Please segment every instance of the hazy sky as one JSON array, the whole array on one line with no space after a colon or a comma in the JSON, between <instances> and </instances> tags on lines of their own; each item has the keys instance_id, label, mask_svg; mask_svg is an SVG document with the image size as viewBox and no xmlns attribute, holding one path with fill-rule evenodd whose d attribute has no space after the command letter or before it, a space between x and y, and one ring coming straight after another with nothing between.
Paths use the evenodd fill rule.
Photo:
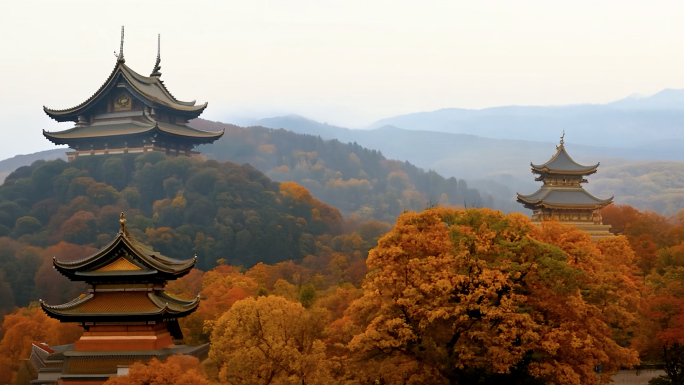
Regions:
<instances>
[{"instance_id":1,"label":"hazy sky","mask_svg":"<svg viewBox=\"0 0 684 385\"><path fill-rule=\"evenodd\" d=\"M43 113L42 105L57 109L73 107L90 97L106 79L115 65L114 50L118 50L121 24L126 28L124 54L129 67L147 76L155 63L157 32L162 34L162 80L178 99L210 103L203 118L226 121L234 116L265 117L292 112L340 126L363 127L378 119L406 113L451 107L480 108L503 105L538 105L609 102L636 93L650 95L664 88L684 88L684 1L461 1L401 0L287 1L24 1L0 1L0 136L0 159L53 147L41 132L69 129L70 123L57 124Z\"/></svg>"}]
</instances>

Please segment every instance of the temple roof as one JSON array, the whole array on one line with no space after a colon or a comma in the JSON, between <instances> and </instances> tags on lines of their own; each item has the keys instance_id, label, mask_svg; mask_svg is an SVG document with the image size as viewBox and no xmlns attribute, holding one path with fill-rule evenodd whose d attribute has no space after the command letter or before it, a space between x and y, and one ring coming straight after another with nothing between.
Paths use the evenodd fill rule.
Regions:
<instances>
[{"instance_id":1,"label":"temple roof","mask_svg":"<svg viewBox=\"0 0 684 385\"><path fill-rule=\"evenodd\" d=\"M525 195L517 193L517 201L523 203L527 208L532 209L538 207L569 209L582 208L600 208L608 205L613 202L613 197L606 199L600 199L595 197L579 186L565 187L556 187L543 187L539 189L533 194Z\"/></svg>"},{"instance_id":2,"label":"temple roof","mask_svg":"<svg viewBox=\"0 0 684 385\"><path fill-rule=\"evenodd\" d=\"M51 317L64 321L94 322L99 321L110 322L120 320L135 321L184 316L193 312L199 304L199 297L189 301L178 299L162 291L156 290L152 291L123 291L101 292L92 293L82 298L78 298L64 304L52 306L40 301L42 309Z\"/></svg>"},{"instance_id":3,"label":"temple roof","mask_svg":"<svg viewBox=\"0 0 684 385\"><path fill-rule=\"evenodd\" d=\"M79 260L66 262L53 258L54 268L71 280L102 283L107 282L127 282L144 283L164 281L180 278L188 273L195 265L196 257L186 260L178 260L166 257L155 251L150 247L135 240L128 232L125 224L126 220L123 213L120 214L121 229L113 241L95 254Z\"/></svg>"},{"instance_id":4,"label":"temple roof","mask_svg":"<svg viewBox=\"0 0 684 385\"><path fill-rule=\"evenodd\" d=\"M210 345L208 344L198 346L176 345L169 347L155 350L135 351L77 351L71 350L64 353L62 360L66 361L64 365L64 372L61 376L62 380L71 379L80 379L84 374L110 376L116 373L118 365L129 366L136 362L146 362L154 358L161 360L171 356L180 354L197 357L201 361L207 357Z\"/></svg>"},{"instance_id":5,"label":"temple roof","mask_svg":"<svg viewBox=\"0 0 684 385\"><path fill-rule=\"evenodd\" d=\"M181 137L187 140L198 138L201 143L204 143L206 138L217 139L223 135L223 132L211 132L199 130L188 126L162 122L154 122L146 123L135 121L128 121L130 122L100 123L82 127L75 127L67 130L51 133L43 130L43 135L55 144L69 144L75 139L100 138L109 136L116 137L120 137L128 135L145 135L152 136L156 134L166 134Z\"/></svg>"},{"instance_id":6,"label":"temple roof","mask_svg":"<svg viewBox=\"0 0 684 385\"><path fill-rule=\"evenodd\" d=\"M556 153L546 162L542 164L536 164L530 163L533 173L575 174L586 175L592 174L596 172L596 168L601 164L599 163L588 166L582 165L574 161L565 150L562 140L561 143L557 148Z\"/></svg>"},{"instance_id":7,"label":"temple roof","mask_svg":"<svg viewBox=\"0 0 684 385\"><path fill-rule=\"evenodd\" d=\"M168 90L158 76L144 76L137 73L125 65L125 61L117 60L115 67L103 85L88 99L75 107L60 110L43 107L47 115L59 122L72 121L76 122L78 115L83 115L86 110L93 106L104 97L112 89L120 84L150 107L155 108L165 108L191 119L199 116L207 106L208 102L197 106L195 101L186 102L176 99Z\"/></svg>"},{"instance_id":8,"label":"temple roof","mask_svg":"<svg viewBox=\"0 0 684 385\"><path fill-rule=\"evenodd\" d=\"M45 357L36 357L41 361L35 368L42 368L47 363L54 364L59 369L61 380L74 379L83 380L84 377L95 377L102 382L116 373L119 366L129 366L136 362L147 362L153 358L162 359L179 354L197 357L201 361L207 357L210 345L206 344L197 346L177 345L155 350L133 351L74 351L74 344L69 345L53 346L55 353ZM54 383L54 379L41 381L35 380L31 383Z\"/></svg>"}]
</instances>

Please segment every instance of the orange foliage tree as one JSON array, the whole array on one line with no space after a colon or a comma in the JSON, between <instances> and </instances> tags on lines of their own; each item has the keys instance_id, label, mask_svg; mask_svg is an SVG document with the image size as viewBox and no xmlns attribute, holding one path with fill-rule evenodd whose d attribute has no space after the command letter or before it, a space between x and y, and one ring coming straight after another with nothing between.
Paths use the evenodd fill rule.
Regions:
<instances>
[{"instance_id":1,"label":"orange foliage tree","mask_svg":"<svg viewBox=\"0 0 684 385\"><path fill-rule=\"evenodd\" d=\"M50 345L56 345L72 343L79 338L82 329L74 324L64 324L54 319L49 318L38 306L27 308L21 308L11 314L5 316L2 325L3 336L0 342L0 384L10 383L19 366L20 360L29 357L31 350L31 344L44 342Z\"/></svg>"},{"instance_id":2,"label":"orange foliage tree","mask_svg":"<svg viewBox=\"0 0 684 385\"><path fill-rule=\"evenodd\" d=\"M359 354L369 382L434 383L521 383L528 381L561 384L598 384L594 368L601 363L606 373L638 363L636 351L619 345L613 338L613 330L609 324L617 314L630 315L630 302L636 288L631 278L619 275L630 273L619 266L611 270L616 274L594 280L589 277L600 267L607 267L616 257L601 254L612 249L627 250L624 239L603 248L592 245L588 236L565 230L566 239L558 239L557 229L540 230L521 214L506 215L486 209L457 210L435 208L419 213L405 213L400 216L393 230L380 240L377 247L370 252L367 262L370 271L364 284L364 296L353 304L348 313L358 332L347 346ZM598 299L611 301L612 312L605 315ZM560 247L545 243L541 239L562 241ZM620 286L605 294L611 284Z\"/></svg>"},{"instance_id":3,"label":"orange foliage tree","mask_svg":"<svg viewBox=\"0 0 684 385\"><path fill-rule=\"evenodd\" d=\"M199 360L194 357L178 355L169 357L163 362L153 358L149 363L145 364L138 362L131 366L127 375L119 377L112 377L103 385L147 385L151 384L158 385L208 385L209 383L206 377L199 367Z\"/></svg>"},{"instance_id":4,"label":"orange foliage tree","mask_svg":"<svg viewBox=\"0 0 684 385\"><path fill-rule=\"evenodd\" d=\"M246 276L233 267L224 265L220 265L205 273L201 277L201 300L199 308L189 316L180 319L180 325L183 329L185 342L194 345L209 342L209 337L213 323L224 313L229 310L234 303L244 298L256 295L258 287L254 280ZM187 277L181 278L180 282L171 286L175 294L185 298L196 295L190 285L196 285L197 273L191 274Z\"/></svg>"},{"instance_id":5,"label":"orange foliage tree","mask_svg":"<svg viewBox=\"0 0 684 385\"><path fill-rule=\"evenodd\" d=\"M291 204L295 206L295 213L310 222L308 226L313 226L315 230L321 232L324 228L333 233L338 233L341 231L340 226L343 222L341 214L337 209L325 204L314 198L308 190L295 182L282 182L280 185L280 195Z\"/></svg>"},{"instance_id":6,"label":"orange foliage tree","mask_svg":"<svg viewBox=\"0 0 684 385\"><path fill-rule=\"evenodd\" d=\"M663 267L660 272L655 271L647 277L647 283L651 291L645 301L643 317L645 318L644 326L636 339L636 345L644 359L662 365L670 384L677 385L684 385L684 268L680 265Z\"/></svg>"}]
</instances>

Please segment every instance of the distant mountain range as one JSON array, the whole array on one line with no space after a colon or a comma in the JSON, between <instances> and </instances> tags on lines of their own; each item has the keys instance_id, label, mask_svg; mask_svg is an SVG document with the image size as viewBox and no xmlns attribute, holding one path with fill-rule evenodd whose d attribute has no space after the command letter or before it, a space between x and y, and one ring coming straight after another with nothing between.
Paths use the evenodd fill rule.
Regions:
<instances>
[{"instance_id":1,"label":"distant mountain range","mask_svg":"<svg viewBox=\"0 0 684 385\"><path fill-rule=\"evenodd\" d=\"M235 122L240 124L284 129L298 133L315 135L325 139L336 139L344 143L355 142L364 147L381 151L386 158L410 162L427 170L431 169L446 177L465 179L468 185L496 198L498 208L508 211L522 209L514 200L516 191L531 193L539 186L530 173L529 162L542 163L553 155L561 134L565 130L566 148L576 161L587 164L601 162L599 172L591 177L587 190L599 196L615 195L618 204L624 189L615 187L615 174L610 174L612 183L602 183L602 170L614 169L625 171L633 162L656 161L671 161L660 163L662 167L679 168L679 162L684 160L684 90L667 89L648 97L633 96L607 104L592 104L542 107L538 106L511 106L472 110L455 108L409 114L379 120L366 129L356 130L318 122L296 115L290 115ZM28 164L43 155L53 157L65 150L52 150L29 156L20 156L0 162L0 176L22 164ZM623 203L631 203L638 207L649 208L648 197L641 196L638 201L631 199ZM637 186L640 176L634 176ZM675 205L669 205L668 214Z\"/></svg>"},{"instance_id":2,"label":"distant mountain range","mask_svg":"<svg viewBox=\"0 0 684 385\"><path fill-rule=\"evenodd\" d=\"M408 161L420 167L433 170L446 177L464 178L473 187L498 199L499 208L506 210L520 209L514 200L515 192L532 192L539 186L530 173L529 162L541 163L552 157L563 130L567 149L576 161L587 164L601 162L598 174L591 176L590 181L599 181L602 177L601 171L613 167L626 167L633 162L650 161L676 161L664 164L667 168L684 159L684 90L667 89L649 97L633 96L603 105L580 105L540 107L513 106L491 108L479 110L448 109L410 114L380 120L364 130L353 130L314 121L295 115L275 117L253 121L254 125L291 130L295 132L318 135L325 139L337 139L343 142L356 142L365 147L379 150L388 158ZM616 195L616 201L620 203L619 190L609 188L616 184L590 183L586 189L600 196ZM638 201L628 200L638 207L651 208L645 199Z\"/></svg>"},{"instance_id":3,"label":"distant mountain range","mask_svg":"<svg viewBox=\"0 0 684 385\"><path fill-rule=\"evenodd\" d=\"M405 129L477 135L483 137L501 139L518 139L538 141L556 141L564 129L567 134L567 138L570 142L591 145L613 147L646 147L657 145L659 141L684 140L684 90L667 89L649 97L630 97L607 104L587 104L560 106L508 106L474 110L451 108L428 112L413 113L379 120L369 127L377 128L389 125Z\"/></svg>"}]
</instances>

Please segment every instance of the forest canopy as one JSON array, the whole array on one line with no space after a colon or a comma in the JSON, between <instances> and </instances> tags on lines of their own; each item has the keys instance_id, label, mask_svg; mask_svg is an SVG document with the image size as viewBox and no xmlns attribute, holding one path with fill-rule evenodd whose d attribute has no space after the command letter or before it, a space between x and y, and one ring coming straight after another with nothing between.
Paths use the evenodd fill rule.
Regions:
<instances>
[{"instance_id":1,"label":"forest canopy","mask_svg":"<svg viewBox=\"0 0 684 385\"><path fill-rule=\"evenodd\" d=\"M193 127L206 130L225 130L224 136L216 142L199 148L208 158L239 163L249 163L276 181L293 181L307 188L313 196L325 203L338 208L344 215L360 221L375 220L393 223L404 210L420 211L432 204L447 206L479 207L492 205L491 197L481 195L479 191L468 186L465 180L453 178L445 178L434 171L426 171L409 163L385 158L380 152L363 147L356 143L343 143L337 140L324 140L320 137L295 133L281 129L272 129L258 126L244 128L228 124L197 119L190 122Z\"/></svg>"}]
</instances>

